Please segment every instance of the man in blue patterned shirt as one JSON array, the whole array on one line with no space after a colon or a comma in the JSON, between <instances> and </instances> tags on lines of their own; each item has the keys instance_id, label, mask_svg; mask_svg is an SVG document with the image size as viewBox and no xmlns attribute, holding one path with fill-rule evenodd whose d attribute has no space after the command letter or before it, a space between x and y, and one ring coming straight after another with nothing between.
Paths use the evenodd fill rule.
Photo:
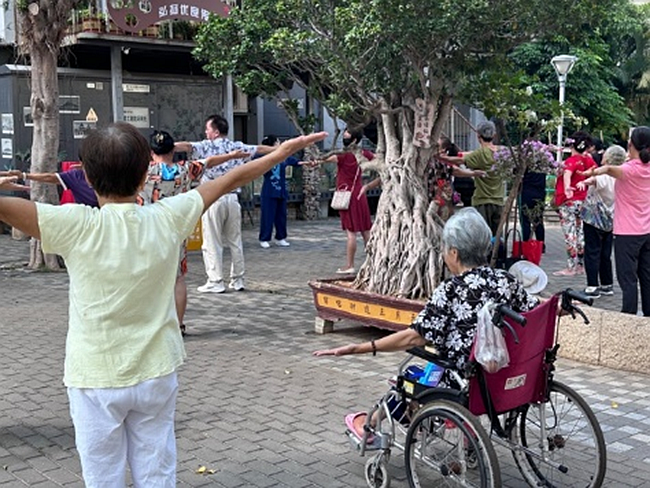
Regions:
<instances>
[{"instance_id":1,"label":"man in blue patterned shirt","mask_svg":"<svg viewBox=\"0 0 650 488\"><path fill-rule=\"evenodd\" d=\"M202 249L204 264L208 281L197 289L201 293L225 293L223 274L223 248L228 245L231 255L230 288L236 291L241 291L245 289L244 275L245 271L241 230L241 209L238 199L240 188L219 198L202 216ZM256 145L248 145L238 141L232 141L227 138L229 127L228 121L224 117L217 115L211 115L206 119L205 128L206 139L199 142L180 142L175 144L175 152L188 152L190 160L197 160L225 154L235 151L242 151L250 155L242 159L233 159L225 163L206 169L201 179L201 183L216 179L236 167L248 162L255 154L265 154L273 151L275 147Z\"/></svg>"}]
</instances>

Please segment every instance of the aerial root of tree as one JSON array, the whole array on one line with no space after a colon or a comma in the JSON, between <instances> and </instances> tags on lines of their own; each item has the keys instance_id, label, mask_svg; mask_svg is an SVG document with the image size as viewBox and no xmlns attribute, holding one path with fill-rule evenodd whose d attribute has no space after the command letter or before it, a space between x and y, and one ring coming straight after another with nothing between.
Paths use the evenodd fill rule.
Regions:
<instances>
[{"instance_id":1,"label":"aerial root of tree","mask_svg":"<svg viewBox=\"0 0 650 488\"><path fill-rule=\"evenodd\" d=\"M425 191L421 188L423 183L403 168L392 168L388 170L392 173L383 191L392 198L381 198L368 247L366 259L353 286L380 294L408 298L419 298L428 297L438 284L442 269L442 263L440 250L441 222L435 213L435 204L429 204ZM370 272L381 268L382 273Z\"/></svg>"}]
</instances>

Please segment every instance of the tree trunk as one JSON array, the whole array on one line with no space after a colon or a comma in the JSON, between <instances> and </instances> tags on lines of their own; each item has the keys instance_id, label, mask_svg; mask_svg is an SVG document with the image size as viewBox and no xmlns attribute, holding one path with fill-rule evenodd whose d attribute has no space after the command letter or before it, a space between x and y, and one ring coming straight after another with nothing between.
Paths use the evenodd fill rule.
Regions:
<instances>
[{"instance_id":1,"label":"tree trunk","mask_svg":"<svg viewBox=\"0 0 650 488\"><path fill-rule=\"evenodd\" d=\"M303 192L304 196L303 207L303 216L305 220L318 220L320 217L320 173L318 167L312 167L307 165L303 165Z\"/></svg>"},{"instance_id":2,"label":"tree trunk","mask_svg":"<svg viewBox=\"0 0 650 488\"><path fill-rule=\"evenodd\" d=\"M418 148L412 144L414 123L412 115L401 115L397 124L392 114L384 114L380 128L380 138L385 145L385 169L381 171L382 192L366 253L366 259L359 271L355 286L380 294L415 299L429 297L440 282L443 270L443 263L440 243L443 223L437 214L437 204L429 201L425 178L426 170L434 148ZM432 140L437 141L442 123L437 123L448 114L448 108L444 103L439 106L432 134Z\"/></svg>"},{"instance_id":3,"label":"tree trunk","mask_svg":"<svg viewBox=\"0 0 650 488\"><path fill-rule=\"evenodd\" d=\"M59 129L58 100L59 96L57 66L57 54L44 45L33 45L30 53L32 73L31 80L31 99L30 103L34 123L33 132L33 141L31 151L31 171L37 173L45 173L56 172L59 146ZM30 257L29 268L36 269L44 266L48 269L55 270L61 269L56 255L43 254L40 243L32 242L30 248ZM32 182L31 191L31 201L54 204L58 203L58 194L56 186Z\"/></svg>"}]
</instances>

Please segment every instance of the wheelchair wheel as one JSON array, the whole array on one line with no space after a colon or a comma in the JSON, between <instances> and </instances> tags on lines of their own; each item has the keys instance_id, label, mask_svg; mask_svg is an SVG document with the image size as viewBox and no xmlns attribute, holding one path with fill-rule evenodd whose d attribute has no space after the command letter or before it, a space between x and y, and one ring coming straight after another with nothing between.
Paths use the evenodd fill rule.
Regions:
<instances>
[{"instance_id":1,"label":"wheelchair wheel","mask_svg":"<svg viewBox=\"0 0 650 488\"><path fill-rule=\"evenodd\" d=\"M366 481L370 488L390 488L391 480L387 468L388 457L381 452L368 459L364 469Z\"/></svg>"},{"instance_id":2,"label":"wheelchair wheel","mask_svg":"<svg viewBox=\"0 0 650 488\"><path fill-rule=\"evenodd\" d=\"M530 486L540 486L555 487L559 486L586 487L598 487L602 485L606 469L606 449L603 434L596 417L583 398L572 389L562 383L552 382L550 388L549 401L540 405L532 404L525 407L519 418L519 424L512 431L511 440L534 452L534 454L513 450L513 455L520 471ZM545 435L542 439L542 415L544 415ZM541 448L543 444L545 453Z\"/></svg>"},{"instance_id":3,"label":"wheelchair wheel","mask_svg":"<svg viewBox=\"0 0 650 488\"><path fill-rule=\"evenodd\" d=\"M486 432L477 419L464 406L444 400L435 400L422 407L413 420L408 431L404 450L407 476L410 488L422 488L452 486L463 486L488 488L501 486L501 476L497 456Z\"/></svg>"}]
</instances>

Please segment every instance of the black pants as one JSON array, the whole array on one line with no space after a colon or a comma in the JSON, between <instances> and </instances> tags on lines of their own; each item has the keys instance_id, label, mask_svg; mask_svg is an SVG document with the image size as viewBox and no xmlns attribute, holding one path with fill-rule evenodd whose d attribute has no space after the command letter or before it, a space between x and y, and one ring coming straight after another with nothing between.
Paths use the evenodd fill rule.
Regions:
<instances>
[{"instance_id":1,"label":"black pants","mask_svg":"<svg viewBox=\"0 0 650 488\"><path fill-rule=\"evenodd\" d=\"M616 271L618 282L622 291L622 307L621 312L625 313L636 314L638 309L638 300L637 281L640 286L643 316L650 316L650 234L644 235L615 235L614 240Z\"/></svg>"},{"instance_id":2,"label":"black pants","mask_svg":"<svg viewBox=\"0 0 650 488\"><path fill-rule=\"evenodd\" d=\"M612 263L611 257L613 237L612 232L605 232L587 223L583 222L584 240L584 263L587 280L587 286L592 287L613 285Z\"/></svg>"}]
</instances>

